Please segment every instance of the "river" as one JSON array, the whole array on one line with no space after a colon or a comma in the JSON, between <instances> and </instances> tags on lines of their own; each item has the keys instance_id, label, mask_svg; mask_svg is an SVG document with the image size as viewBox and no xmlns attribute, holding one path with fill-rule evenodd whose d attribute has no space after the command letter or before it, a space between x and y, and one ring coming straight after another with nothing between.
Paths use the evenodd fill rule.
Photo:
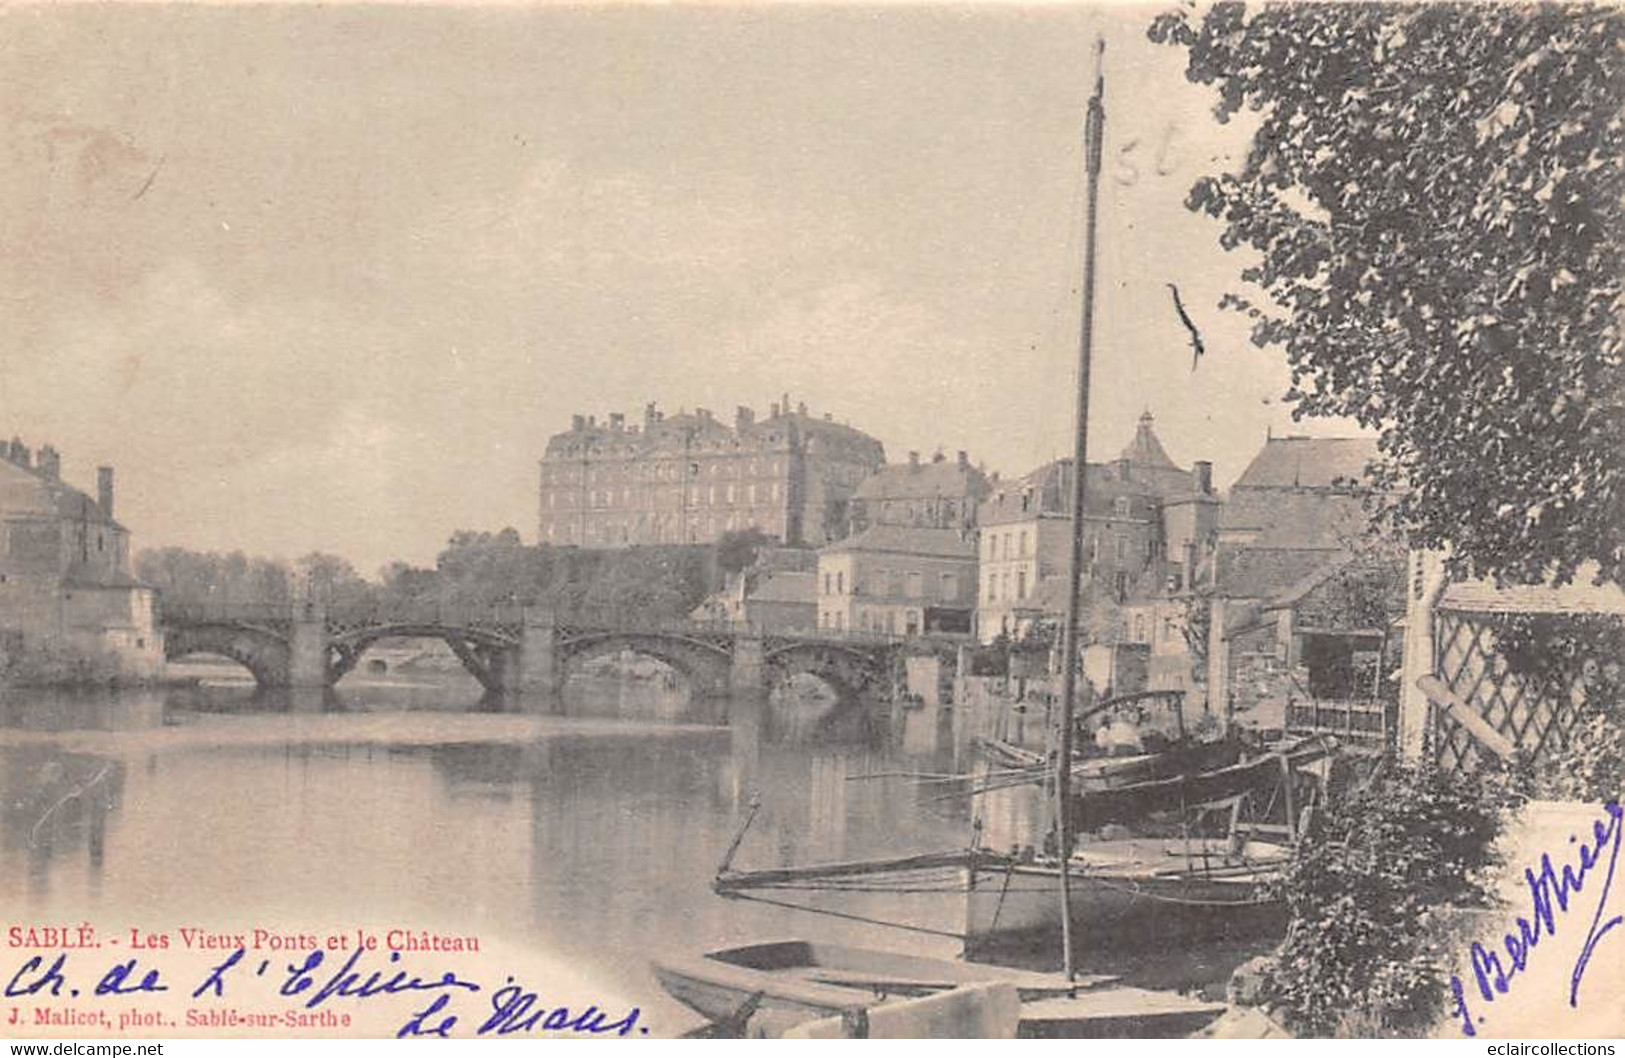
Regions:
<instances>
[{"instance_id":1,"label":"river","mask_svg":"<svg viewBox=\"0 0 1625 1058\"><path fill-rule=\"evenodd\" d=\"M864 708L842 713L812 699L730 704L728 725L690 723L684 695L652 681L595 681L571 687L561 706L545 713L493 710L461 675L403 679L354 674L332 696L266 697L241 682L211 679L194 688L96 694L11 690L0 711L0 904L9 923L90 922L112 929L260 922L372 922L480 935L570 969L572 988L629 999L659 1035L690 1029L698 1019L665 996L649 973L650 958L806 933L875 943L876 930L840 920L716 897L708 884L756 791L763 806L738 856L741 867L963 847L968 837L966 803L903 779L858 779L879 772L953 770L954 754L926 713Z\"/></svg>"},{"instance_id":2,"label":"river","mask_svg":"<svg viewBox=\"0 0 1625 1058\"><path fill-rule=\"evenodd\" d=\"M266 697L241 680L207 678L194 687L98 694L10 690L0 708L0 906L8 923L93 923L106 932L155 928L366 923L481 937L489 948L518 953L568 1000L638 1005L652 1034L675 1035L700 1020L661 992L649 961L753 941L801 936L943 956L958 951L946 938L713 895L709 882L756 793L762 806L738 853L737 867L761 867L963 848L971 837L971 803L946 786L897 775L954 773L971 766L944 713L871 706L842 709L809 697L728 703L728 724L697 723L684 695L652 679L575 681L558 705L491 707L460 673L406 678L355 673L329 695ZM1159 985L1218 978L1233 959L1202 960L1183 954ZM1032 794L998 803L1006 827L1030 815ZM908 903L889 898L885 911L907 919Z\"/></svg>"}]
</instances>

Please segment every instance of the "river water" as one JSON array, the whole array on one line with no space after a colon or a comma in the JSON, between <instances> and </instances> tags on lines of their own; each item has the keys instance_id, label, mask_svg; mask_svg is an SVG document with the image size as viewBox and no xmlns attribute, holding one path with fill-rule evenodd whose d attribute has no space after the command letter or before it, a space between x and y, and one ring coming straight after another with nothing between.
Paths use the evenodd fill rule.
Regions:
<instances>
[{"instance_id":1,"label":"river water","mask_svg":"<svg viewBox=\"0 0 1625 1058\"><path fill-rule=\"evenodd\" d=\"M265 697L241 681L209 679L198 687L94 695L12 690L0 708L0 913L6 923L95 923L103 932L233 924L367 923L479 936L569 974L570 989L640 1005L653 1034L679 1033L699 1020L663 994L648 970L651 958L796 935L892 944L870 926L714 896L709 880L757 791L763 805L738 855L742 868L964 847L968 839L967 803L905 779L858 779L877 772L952 772L956 753L932 714L869 708L841 711L813 698L730 704L728 725L692 723L683 693L651 680L573 683L561 706L546 712L493 710L461 675L402 680L354 674L330 697ZM952 950L938 938L922 938L929 951Z\"/></svg>"},{"instance_id":2,"label":"river water","mask_svg":"<svg viewBox=\"0 0 1625 1058\"><path fill-rule=\"evenodd\" d=\"M355 673L330 695L267 697L242 680L208 678L195 687L93 695L11 690L0 705L0 916L7 924L92 923L103 932L268 926L288 932L353 924L480 937L486 950L525 962L531 987L562 1002L637 1005L651 1035L672 1035L697 1026L700 1019L664 995L649 962L753 941L805 937L936 955L956 955L958 944L943 937L714 895L710 878L757 794L762 805L738 853L736 867L764 867L964 848L971 839L971 802L946 785L898 775L961 773L972 765L946 714L871 706L841 709L809 696L729 704L727 724L698 723L682 691L652 679L575 681L557 706L491 707L460 673L406 678ZM1234 960L1181 954L1144 984L1213 983ZM989 834L1007 834L1030 820L1035 793L977 801L977 813L999 815ZM887 917L908 919L910 898L887 898Z\"/></svg>"}]
</instances>

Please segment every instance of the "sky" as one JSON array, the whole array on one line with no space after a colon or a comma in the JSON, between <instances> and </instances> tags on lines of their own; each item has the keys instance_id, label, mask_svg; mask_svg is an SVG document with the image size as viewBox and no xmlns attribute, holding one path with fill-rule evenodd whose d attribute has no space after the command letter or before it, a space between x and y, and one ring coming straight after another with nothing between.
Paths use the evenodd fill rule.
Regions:
<instances>
[{"instance_id":1,"label":"sky","mask_svg":"<svg viewBox=\"0 0 1625 1058\"><path fill-rule=\"evenodd\" d=\"M1210 89L1185 82L1183 52L1145 40L1153 6L204 6L12 4L0 9L0 246L0 434L59 448L68 480L93 489L96 464L118 467L118 514L142 548L171 545L292 557L316 549L340 553L368 573L393 558L428 564L454 530L514 527L535 541L537 459L573 414L708 407L727 419L740 403L764 412L783 393L879 437L893 461L942 448L1012 476L1071 450L1083 217L1082 128L1096 34L1105 37L1107 136L1100 200L1098 308L1089 437L1092 458L1111 458L1147 409L1175 461L1212 460L1221 486L1238 475L1269 433L1353 434L1350 423L1290 421L1284 356L1251 346L1243 319L1216 306L1248 261L1219 249L1217 224L1182 207L1193 179L1237 164L1251 128L1214 123ZM1208 348L1197 369L1166 284L1175 283Z\"/></svg>"}]
</instances>

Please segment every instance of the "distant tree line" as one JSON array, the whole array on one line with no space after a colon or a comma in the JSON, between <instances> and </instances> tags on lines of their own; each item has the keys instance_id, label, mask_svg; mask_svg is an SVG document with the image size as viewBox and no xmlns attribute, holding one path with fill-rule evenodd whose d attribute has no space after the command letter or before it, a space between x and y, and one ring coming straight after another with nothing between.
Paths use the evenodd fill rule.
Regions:
<instances>
[{"instance_id":1,"label":"distant tree line","mask_svg":"<svg viewBox=\"0 0 1625 1058\"><path fill-rule=\"evenodd\" d=\"M770 539L755 530L726 534L714 545L656 546L604 551L525 545L513 528L497 532L457 531L429 569L401 561L389 562L370 580L343 557L315 551L293 561L171 547L141 551L136 560L137 575L171 604L282 605L311 598L334 608L397 608L435 604L450 609L483 609L502 606L539 606L568 617L619 622L630 620L679 620L687 617L724 578L750 564Z\"/></svg>"}]
</instances>

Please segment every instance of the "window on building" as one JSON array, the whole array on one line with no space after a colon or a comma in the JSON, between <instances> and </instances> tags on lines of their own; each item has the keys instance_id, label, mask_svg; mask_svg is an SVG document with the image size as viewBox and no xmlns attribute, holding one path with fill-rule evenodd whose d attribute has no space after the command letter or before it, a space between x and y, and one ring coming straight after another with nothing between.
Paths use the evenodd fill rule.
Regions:
<instances>
[{"instance_id":1,"label":"window on building","mask_svg":"<svg viewBox=\"0 0 1625 1058\"><path fill-rule=\"evenodd\" d=\"M833 580L831 574L827 572L823 576L823 594L828 595L832 594L831 588Z\"/></svg>"},{"instance_id":2,"label":"window on building","mask_svg":"<svg viewBox=\"0 0 1625 1058\"><path fill-rule=\"evenodd\" d=\"M1115 593L1119 602L1125 600L1127 596L1128 584L1128 573L1120 571L1115 574Z\"/></svg>"},{"instance_id":3,"label":"window on building","mask_svg":"<svg viewBox=\"0 0 1625 1058\"><path fill-rule=\"evenodd\" d=\"M1020 534L1020 555L1024 558L1030 555L1029 539L1027 531L1023 530Z\"/></svg>"},{"instance_id":4,"label":"window on building","mask_svg":"<svg viewBox=\"0 0 1625 1058\"><path fill-rule=\"evenodd\" d=\"M905 612L905 635L914 636L919 634L921 630L921 616L920 611L910 610Z\"/></svg>"},{"instance_id":5,"label":"window on building","mask_svg":"<svg viewBox=\"0 0 1625 1058\"><path fill-rule=\"evenodd\" d=\"M838 612L834 614L834 626L835 630L840 631L844 630L845 626L844 618L844 614Z\"/></svg>"},{"instance_id":6,"label":"window on building","mask_svg":"<svg viewBox=\"0 0 1625 1058\"><path fill-rule=\"evenodd\" d=\"M1128 547L1128 540L1124 535L1118 534L1115 539L1115 557L1118 562L1122 562L1127 559Z\"/></svg>"},{"instance_id":7,"label":"window on building","mask_svg":"<svg viewBox=\"0 0 1625 1058\"><path fill-rule=\"evenodd\" d=\"M1129 497L1123 496L1115 498L1114 505L1114 513L1119 516L1126 516L1130 514L1131 510L1131 502Z\"/></svg>"},{"instance_id":8,"label":"window on building","mask_svg":"<svg viewBox=\"0 0 1625 1058\"><path fill-rule=\"evenodd\" d=\"M906 595L910 598L921 598L923 594L923 581L922 574L918 571L908 571L906 575Z\"/></svg>"},{"instance_id":9,"label":"window on building","mask_svg":"<svg viewBox=\"0 0 1625 1058\"><path fill-rule=\"evenodd\" d=\"M986 593L986 598L989 603L997 602L997 575L990 573L987 578Z\"/></svg>"},{"instance_id":10,"label":"window on building","mask_svg":"<svg viewBox=\"0 0 1625 1058\"><path fill-rule=\"evenodd\" d=\"M1017 572L1017 599L1024 600L1027 598L1027 574L1025 569Z\"/></svg>"},{"instance_id":11,"label":"window on building","mask_svg":"<svg viewBox=\"0 0 1625 1058\"><path fill-rule=\"evenodd\" d=\"M837 571L836 576L836 594L840 595L845 593L844 571Z\"/></svg>"},{"instance_id":12,"label":"window on building","mask_svg":"<svg viewBox=\"0 0 1625 1058\"><path fill-rule=\"evenodd\" d=\"M989 554L990 560L997 560L999 557L999 536L996 534L989 534L990 538Z\"/></svg>"},{"instance_id":13,"label":"window on building","mask_svg":"<svg viewBox=\"0 0 1625 1058\"><path fill-rule=\"evenodd\" d=\"M955 573L945 572L940 576L940 597L945 600L955 600L959 594L959 578Z\"/></svg>"},{"instance_id":14,"label":"window on building","mask_svg":"<svg viewBox=\"0 0 1625 1058\"><path fill-rule=\"evenodd\" d=\"M726 486L726 500L729 504L736 502L736 487L731 483Z\"/></svg>"}]
</instances>

